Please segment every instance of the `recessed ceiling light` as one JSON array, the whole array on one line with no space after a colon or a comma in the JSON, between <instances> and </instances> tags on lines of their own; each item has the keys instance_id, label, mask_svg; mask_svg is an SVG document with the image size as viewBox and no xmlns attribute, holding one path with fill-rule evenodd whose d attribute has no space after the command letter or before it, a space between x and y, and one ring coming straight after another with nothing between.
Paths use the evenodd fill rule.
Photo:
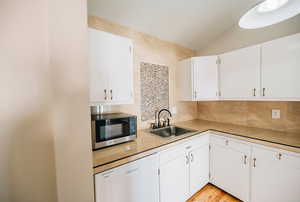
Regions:
<instances>
[{"instance_id":1,"label":"recessed ceiling light","mask_svg":"<svg viewBox=\"0 0 300 202\"><path fill-rule=\"evenodd\" d=\"M255 29L264 27L272 25L283 21L295 16L300 13L300 0L265 0L251 9L244 15L241 18L239 22L239 26L246 29Z\"/></svg>"}]
</instances>

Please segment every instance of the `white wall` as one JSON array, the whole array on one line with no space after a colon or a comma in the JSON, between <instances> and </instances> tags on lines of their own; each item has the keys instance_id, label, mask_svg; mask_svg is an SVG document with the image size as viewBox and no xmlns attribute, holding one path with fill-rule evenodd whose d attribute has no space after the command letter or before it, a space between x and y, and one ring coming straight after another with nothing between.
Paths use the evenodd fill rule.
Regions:
<instances>
[{"instance_id":1,"label":"white wall","mask_svg":"<svg viewBox=\"0 0 300 202\"><path fill-rule=\"evenodd\" d=\"M260 29L249 30L240 28L236 25L224 33L216 40L207 47L199 51L199 55L209 55L218 54L245 47L276 39L282 37L298 33L300 32L300 15L295 16L295 17L281 23L268 27Z\"/></svg>"},{"instance_id":2,"label":"white wall","mask_svg":"<svg viewBox=\"0 0 300 202\"><path fill-rule=\"evenodd\" d=\"M86 20L86 0L1 0L0 11L0 23L1 27L0 36L0 114L0 202L53 202L58 201L87 202L93 202L92 158L89 123L88 92L88 85L86 41L87 20Z\"/></svg>"}]
</instances>

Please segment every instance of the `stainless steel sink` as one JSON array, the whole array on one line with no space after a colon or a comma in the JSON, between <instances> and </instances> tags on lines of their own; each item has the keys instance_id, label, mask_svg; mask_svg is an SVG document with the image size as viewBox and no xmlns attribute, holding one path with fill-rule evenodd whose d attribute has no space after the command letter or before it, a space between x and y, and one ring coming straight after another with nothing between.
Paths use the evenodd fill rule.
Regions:
<instances>
[{"instance_id":1,"label":"stainless steel sink","mask_svg":"<svg viewBox=\"0 0 300 202\"><path fill-rule=\"evenodd\" d=\"M192 130L179 127L175 126L167 126L169 127L165 127L157 129L153 129L149 131L150 133L163 137L177 136L192 132L196 132L196 130Z\"/></svg>"}]
</instances>

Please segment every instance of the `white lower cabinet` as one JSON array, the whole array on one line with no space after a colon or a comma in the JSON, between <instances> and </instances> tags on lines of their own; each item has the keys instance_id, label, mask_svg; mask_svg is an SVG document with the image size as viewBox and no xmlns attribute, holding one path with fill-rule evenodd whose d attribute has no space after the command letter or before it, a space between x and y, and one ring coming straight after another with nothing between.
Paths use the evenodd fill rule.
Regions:
<instances>
[{"instance_id":1,"label":"white lower cabinet","mask_svg":"<svg viewBox=\"0 0 300 202\"><path fill-rule=\"evenodd\" d=\"M228 138L223 137L211 136L210 166L211 178L211 183L221 188L236 197L244 201L249 201L250 172L250 168L249 164L251 148L247 145L233 140Z\"/></svg>"},{"instance_id":2,"label":"white lower cabinet","mask_svg":"<svg viewBox=\"0 0 300 202\"><path fill-rule=\"evenodd\" d=\"M252 202L265 202L269 201L276 202L300 202L300 155L293 153L266 147L261 147L257 146L253 147L251 173L252 176L251 181L251 196Z\"/></svg>"},{"instance_id":3,"label":"white lower cabinet","mask_svg":"<svg viewBox=\"0 0 300 202\"><path fill-rule=\"evenodd\" d=\"M190 163L189 164L189 197L196 193L197 192L209 182L209 137L208 135L204 137L197 140L199 141L194 142L192 146L191 147L190 151L188 151Z\"/></svg>"},{"instance_id":4,"label":"white lower cabinet","mask_svg":"<svg viewBox=\"0 0 300 202\"><path fill-rule=\"evenodd\" d=\"M95 196L96 202L159 202L159 190L158 171L158 167L159 159L157 154L141 159L107 171L95 175Z\"/></svg>"},{"instance_id":5,"label":"white lower cabinet","mask_svg":"<svg viewBox=\"0 0 300 202\"><path fill-rule=\"evenodd\" d=\"M185 148L182 146L178 146L178 147L170 149L166 151L161 153L160 158L160 164L159 168L160 172L159 180L160 188L160 202L183 202L188 196L188 158L186 157Z\"/></svg>"},{"instance_id":6,"label":"white lower cabinet","mask_svg":"<svg viewBox=\"0 0 300 202\"><path fill-rule=\"evenodd\" d=\"M222 136L222 133L207 132L198 137L191 137L189 140L161 152L95 175L95 194L96 202L184 202L203 187L209 182L213 184L243 201L248 202L300 202L300 154L277 149Z\"/></svg>"},{"instance_id":7,"label":"white lower cabinet","mask_svg":"<svg viewBox=\"0 0 300 202\"><path fill-rule=\"evenodd\" d=\"M186 200L195 193L208 183L209 179L209 140L208 136L201 136L203 137L195 138L188 142L165 151L160 154L160 202L182 202Z\"/></svg>"}]
</instances>

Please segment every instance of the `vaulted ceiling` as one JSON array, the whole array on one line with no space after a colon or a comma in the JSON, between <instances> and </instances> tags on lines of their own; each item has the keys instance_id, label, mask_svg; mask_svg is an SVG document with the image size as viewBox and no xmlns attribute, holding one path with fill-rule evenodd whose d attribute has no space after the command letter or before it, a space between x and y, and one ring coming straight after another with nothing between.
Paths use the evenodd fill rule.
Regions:
<instances>
[{"instance_id":1,"label":"vaulted ceiling","mask_svg":"<svg viewBox=\"0 0 300 202\"><path fill-rule=\"evenodd\" d=\"M215 40L227 30L238 23L239 18L249 9L262 0L88 0L88 6L89 14L105 18L115 23L130 27L138 31L146 33L164 40L170 41L195 50L200 50Z\"/></svg>"}]
</instances>

